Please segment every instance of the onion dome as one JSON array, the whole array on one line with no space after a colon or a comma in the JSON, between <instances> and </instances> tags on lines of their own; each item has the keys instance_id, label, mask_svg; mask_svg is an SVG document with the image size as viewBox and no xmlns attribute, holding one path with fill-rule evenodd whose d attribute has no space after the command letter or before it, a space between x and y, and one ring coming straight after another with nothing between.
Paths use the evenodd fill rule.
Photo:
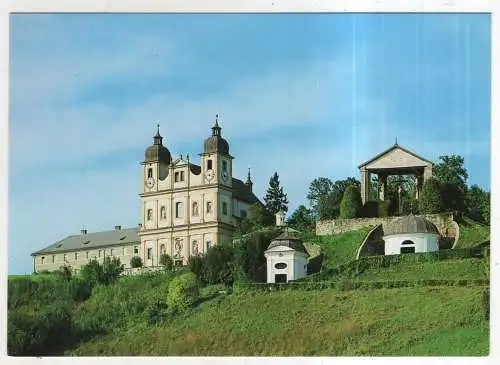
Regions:
<instances>
[{"instance_id":1,"label":"onion dome","mask_svg":"<svg viewBox=\"0 0 500 365\"><path fill-rule=\"evenodd\" d=\"M436 234L439 235L439 232L436 226L431 222L423 217L415 216L412 214L397 218L388 224L383 228L385 236L392 235L422 233Z\"/></svg>"},{"instance_id":2,"label":"onion dome","mask_svg":"<svg viewBox=\"0 0 500 365\"><path fill-rule=\"evenodd\" d=\"M212 128L212 136L206 139L204 143L204 153L220 153L224 154L229 155L229 144L225 139L221 137L221 129L218 124L218 116L217 114L214 126Z\"/></svg>"},{"instance_id":3,"label":"onion dome","mask_svg":"<svg viewBox=\"0 0 500 365\"><path fill-rule=\"evenodd\" d=\"M308 255L308 253L303 244L302 240L294 236L289 232L288 228L285 228L283 232L277 237L272 240L268 248L268 250L275 247L279 246L283 246L288 247L294 250L302 252Z\"/></svg>"},{"instance_id":4,"label":"onion dome","mask_svg":"<svg viewBox=\"0 0 500 365\"><path fill-rule=\"evenodd\" d=\"M169 165L171 162L171 156L170 152L162 143L162 137L159 132L159 123L157 126L157 134L153 137L154 141L153 145L147 148L145 152L145 162L160 162Z\"/></svg>"}]
</instances>

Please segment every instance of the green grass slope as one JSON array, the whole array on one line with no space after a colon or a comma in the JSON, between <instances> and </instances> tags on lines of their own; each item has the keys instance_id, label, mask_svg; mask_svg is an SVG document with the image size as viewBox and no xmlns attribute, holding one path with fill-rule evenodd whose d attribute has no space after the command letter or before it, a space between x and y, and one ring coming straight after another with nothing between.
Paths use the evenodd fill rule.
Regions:
<instances>
[{"instance_id":1,"label":"green grass slope","mask_svg":"<svg viewBox=\"0 0 500 365\"><path fill-rule=\"evenodd\" d=\"M489 279L485 265L485 261L477 258L471 258L469 259L456 259L428 262L424 262L412 264L396 264L384 268L368 269L361 273L356 279L367 281L406 280L446 279L462 280L475 279Z\"/></svg>"},{"instance_id":2,"label":"green grass slope","mask_svg":"<svg viewBox=\"0 0 500 365\"><path fill-rule=\"evenodd\" d=\"M307 243L318 245L325 255L325 264L327 268L332 268L342 264L356 259L357 252L363 241L371 229L369 227L334 235L315 236L304 237L304 241Z\"/></svg>"},{"instance_id":3,"label":"green grass slope","mask_svg":"<svg viewBox=\"0 0 500 365\"><path fill-rule=\"evenodd\" d=\"M489 240L491 230L490 226L481 225L463 222L459 224L460 234L459 239L455 248L468 248L477 246Z\"/></svg>"},{"instance_id":4,"label":"green grass slope","mask_svg":"<svg viewBox=\"0 0 500 365\"><path fill-rule=\"evenodd\" d=\"M489 350L489 331L482 304L483 287L428 287L429 288L394 289L342 292L334 290L309 291L255 292L220 297L203 303L190 314L175 318L168 323L149 327L140 322L133 316L125 317L127 323L122 330L94 338L67 352L66 355L97 356L101 355L184 356L331 356L372 355L389 356L393 355L480 356L487 355Z\"/></svg>"}]
</instances>

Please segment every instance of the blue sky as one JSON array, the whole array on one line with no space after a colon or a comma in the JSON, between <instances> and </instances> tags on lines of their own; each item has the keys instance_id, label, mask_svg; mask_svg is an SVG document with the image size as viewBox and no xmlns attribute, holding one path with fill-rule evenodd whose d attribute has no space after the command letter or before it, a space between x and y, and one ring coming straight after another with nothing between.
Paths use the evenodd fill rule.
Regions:
<instances>
[{"instance_id":1,"label":"blue sky","mask_svg":"<svg viewBox=\"0 0 500 365\"><path fill-rule=\"evenodd\" d=\"M325 176L334 180L359 175L356 166L392 145L397 135L399 144L435 162L440 155L462 154L470 176L469 182L490 190L490 16L481 14L184 14L21 14L11 16L9 160L9 215L8 270L10 274L32 272L31 253L85 227L91 231L112 229L114 225L135 226L139 221L140 162L159 121L164 141L174 156L189 154L196 160L218 112L223 136L229 140L236 177L244 178L250 165L256 193L262 198L272 172L277 171L289 198L291 211L306 201L309 184L316 177Z\"/></svg>"}]
</instances>

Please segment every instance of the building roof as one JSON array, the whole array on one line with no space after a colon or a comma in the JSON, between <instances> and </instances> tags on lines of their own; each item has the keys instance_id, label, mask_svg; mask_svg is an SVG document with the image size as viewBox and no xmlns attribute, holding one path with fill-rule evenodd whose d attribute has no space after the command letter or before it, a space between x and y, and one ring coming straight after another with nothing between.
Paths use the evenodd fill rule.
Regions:
<instances>
[{"instance_id":1,"label":"building roof","mask_svg":"<svg viewBox=\"0 0 500 365\"><path fill-rule=\"evenodd\" d=\"M127 244L140 243L140 239L138 233L139 227L134 228L118 229L108 231L104 231L77 235L71 235L53 244L31 254L32 256L47 253L47 254L79 250L90 249L120 244Z\"/></svg>"},{"instance_id":2,"label":"building roof","mask_svg":"<svg viewBox=\"0 0 500 365\"><path fill-rule=\"evenodd\" d=\"M392 235L418 233L422 233L439 234L437 227L431 222L425 218L417 216L411 214L409 215L397 218L383 227L384 234L385 236Z\"/></svg>"},{"instance_id":3,"label":"building roof","mask_svg":"<svg viewBox=\"0 0 500 365\"><path fill-rule=\"evenodd\" d=\"M162 143L163 138L159 132L159 126L158 124L157 134L153 137L154 141L152 145L145 150L145 158L144 162L154 162L158 161L167 165L171 163L171 156L170 152Z\"/></svg>"},{"instance_id":4,"label":"building roof","mask_svg":"<svg viewBox=\"0 0 500 365\"><path fill-rule=\"evenodd\" d=\"M221 129L218 124L218 116L217 114L214 126L212 128L212 135L204 141L204 153L221 153L229 156L229 145L227 141L221 136Z\"/></svg>"},{"instance_id":5,"label":"building roof","mask_svg":"<svg viewBox=\"0 0 500 365\"><path fill-rule=\"evenodd\" d=\"M419 159L432 165L433 165L433 162L426 159L422 157L395 143L395 144L386 150L378 154L374 157L358 166L358 169L367 165L383 156L396 149L399 149Z\"/></svg>"},{"instance_id":6,"label":"building roof","mask_svg":"<svg viewBox=\"0 0 500 365\"><path fill-rule=\"evenodd\" d=\"M250 204L260 203L260 201L254 193L252 192L251 187L240 180L232 177L233 198Z\"/></svg>"},{"instance_id":7,"label":"building roof","mask_svg":"<svg viewBox=\"0 0 500 365\"><path fill-rule=\"evenodd\" d=\"M286 228L285 228L283 232L277 237L272 240L267 249L270 249L275 247L282 246L288 247L301 252L308 254L308 253L303 244L301 239L293 235L293 233Z\"/></svg>"}]
</instances>

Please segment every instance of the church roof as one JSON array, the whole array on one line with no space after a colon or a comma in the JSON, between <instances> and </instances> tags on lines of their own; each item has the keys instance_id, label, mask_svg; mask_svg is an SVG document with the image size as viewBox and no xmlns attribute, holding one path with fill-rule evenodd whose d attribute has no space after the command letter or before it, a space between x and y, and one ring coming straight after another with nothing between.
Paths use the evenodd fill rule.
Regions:
<instances>
[{"instance_id":1,"label":"church roof","mask_svg":"<svg viewBox=\"0 0 500 365\"><path fill-rule=\"evenodd\" d=\"M270 249L275 247L282 246L288 247L301 252L308 254L307 250L305 248L301 239L293 235L294 234L287 229L289 228L285 228L283 232L277 237L272 240L267 249Z\"/></svg>"},{"instance_id":2,"label":"church roof","mask_svg":"<svg viewBox=\"0 0 500 365\"><path fill-rule=\"evenodd\" d=\"M32 256L42 254L47 254L79 250L98 248L122 244L129 244L140 243L140 239L138 233L139 227L134 228L118 229L108 231L104 231L77 235L71 235L53 244L31 254Z\"/></svg>"},{"instance_id":3,"label":"church roof","mask_svg":"<svg viewBox=\"0 0 500 365\"><path fill-rule=\"evenodd\" d=\"M260 202L256 195L252 192L250 186L246 184L242 181L238 179L234 178L232 178L233 196L233 198L247 203L250 204L254 204Z\"/></svg>"},{"instance_id":4,"label":"church roof","mask_svg":"<svg viewBox=\"0 0 500 365\"><path fill-rule=\"evenodd\" d=\"M413 156L414 157L430 164L433 164L433 162L426 159L403 147L395 143L395 144L386 150L378 154L369 160L365 162L358 166L358 169L363 167L369 164L387 154L394 150L398 149Z\"/></svg>"},{"instance_id":5,"label":"church roof","mask_svg":"<svg viewBox=\"0 0 500 365\"><path fill-rule=\"evenodd\" d=\"M384 235L385 236L402 234L421 233L440 234L437 228L432 222L422 217L411 214L409 215L397 218L389 223L383 227Z\"/></svg>"}]
</instances>

